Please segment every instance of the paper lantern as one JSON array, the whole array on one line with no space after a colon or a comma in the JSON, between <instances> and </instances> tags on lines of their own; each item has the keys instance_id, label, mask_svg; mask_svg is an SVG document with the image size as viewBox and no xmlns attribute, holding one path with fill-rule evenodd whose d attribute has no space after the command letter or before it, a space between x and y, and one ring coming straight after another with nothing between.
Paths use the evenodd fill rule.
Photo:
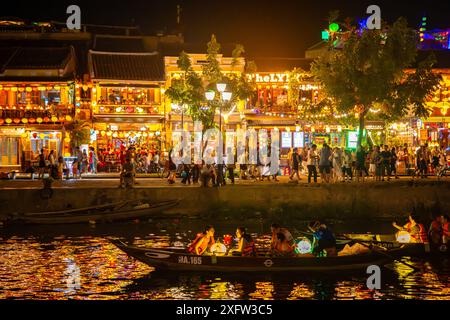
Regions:
<instances>
[{"instance_id":1,"label":"paper lantern","mask_svg":"<svg viewBox=\"0 0 450 320\"><path fill-rule=\"evenodd\" d=\"M0 118L0 125L4 124L5 120L2 118Z\"/></svg>"},{"instance_id":2,"label":"paper lantern","mask_svg":"<svg viewBox=\"0 0 450 320\"><path fill-rule=\"evenodd\" d=\"M26 87L26 92L31 92L32 90L32 88L30 87Z\"/></svg>"},{"instance_id":3,"label":"paper lantern","mask_svg":"<svg viewBox=\"0 0 450 320\"><path fill-rule=\"evenodd\" d=\"M27 138L28 137L28 133L26 132L25 132L21 134L22 139L23 138Z\"/></svg>"},{"instance_id":4,"label":"paper lantern","mask_svg":"<svg viewBox=\"0 0 450 320\"><path fill-rule=\"evenodd\" d=\"M21 122L25 124L28 123L28 120L29 119L25 118L20 119L23 121Z\"/></svg>"},{"instance_id":5,"label":"paper lantern","mask_svg":"<svg viewBox=\"0 0 450 320\"><path fill-rule=\"evenodd\" d=\"M118 133L116 132L115 131L112 135L112 137L117 138L118 137Z\"/></svg>"},{"instance_id":6,"label":"paper lantern","mask_svg":"<svg viewBox=\"0 0 450 320\"><path fill-rule=\"evenodd\" d=\"M101 136L104 136L106 133L103 129L100 133Z\"/></svg>"},{"instance_id":7,"label":"paper lantern","mask_svg":"<svg viewBox=\"0 0 450 320\"><path fill-rule=\"evenodd\" d=\"M18 90L17 87L11 87L11 91L16 92Z\"/></svg>"},{"instance_id":8,"label":"paper lantern","mask_svg":"<svg viewBox=\"0 0 450 320\"><path fill-rule=\"evenodd\" d=\"M35 138L36 139L37 138L37 134L35 131L32 135L34 139Z\"/></svg>"},{"instance_id":9,"label":"paper lantern","mask_svg":"<svg viewBox=\"0 0 450 320\"><path fill-rule=\"evenodd\" d=\"M18 89L19 92L24 92L25 90L25 88L21 87L19 88Z\"/></svg>"},{"instance_id":10,"label":"paper lantern","mask_svg":"<svg viewBox=\"0 0 450 320\"><path fill-rule=\"evenodd\" d=\"M70 115L66 115L66 121L72 121L72 117Z\"/></svg>"},{"instance_id":11,"label":"paper lantern","mask_svg":"<svg viewBox=\"0 0 450 320\"><path fill-rule=\"evenodd\" d=\"M226 253L227 249L225 245L221 243L216 243L212 245L210 249L211 253L214 253L216 255L224 255Z\"/></svg>"},{"instance_id":12,"label":"paper lantern","mask_svg":"<svg viewBox=\"0 0 450 320\"><path fill-rule=\"evenodd\" d=\"M57 122L58 121L58 117L54 116L52 116L51 119L52 122Z\"/></svg>"},{"instance_id":13,"label":"paper lantern","mask_svg":"<svg viewBox=\"0 0 450 320\"><path fill-rule=\"evenodd\" d=\"M40 135L39 133L39 137L41 140L45 139L45 134L41 133Z\"/></svg>"},{"instance_id":14,"label":"paper lantern","mask_svg":"<svg viewBox=\"0 0 450 320\"><path fill-rule=\"evenodd\" d=\"M105 134L108 136L112 136L112 132L110 131L109 131Z\"/></svg>"},{"instance_id":15,"label":"paper lantern","mask_svg":"<svg viewBox=\"0 0 450 320\"><path fill-rule=\"evenodd\" d=\"M45 91L46 89L47 88L43 86L39 86L38 89L40 91Z\"/></svg>"},{"instance_id":16,"label":"paper lantern","mask_svg":"<svg viewBox=\"0 0 450 320\"><path fill-rule=\"evenodd\" d=\"M51 86L47 86L46 88L47 90L51 90L54 88Z\"/></svg>"},{"instance_id":17,"label":"paper lantern","mask_svg":"<svg viewBox=\"0 0 450 320\"><path fill-rule=\"evenodd\" d=\"M406 231L399 231L397 234L397 241L400 243L410 243L411 241L411 235Z\"/></svg>"},{"instance_id":18,"label":"paper lantern","mask_svg":"<svg viewBox=\"0 0 450 320\"><path fill-rule=\"evenodd\" d=\"M64 139L65 142L68 143L71 141L70 137L68 136L67 135Z\"/></svg>"},{"instance_id":19,"label":"paper lantern","mask_svg":"<svg viewBox=\"0 0 450 320\"><path fill-rule=\"evenodd\" d=\"M55 90L59 90L62 88L60 86L56 85L52 88Z\"/></svg>"},{"instance_id":20,"label":"paper lantern","mask_svg":"<svg viewBox=\"0 0 450 320\"><path fill-rule=\"evenodd\" d=\"M306 238L303 238L303 239L297 242L295 247L295 251L298 253L303 254L310 253L312 249L312 246L310 240Z\"/></svg>"},{"instance_id":21,"label":"paper lantern","mask_svg":"<svg viewBox=\"0 0 450 320\"><path fill-rule=\"evenodd\" d=\"M64 117L66 116L60 116L59 118L59 122L64 122L66 118Z\"/></svg>"},{"instance_id":22,"label":"paper lantern","mask_svg":"<svg viewBox=\"0 0 450 320\"><path fill-rule=\"evenodd\" d=\"M21 121L22 120L18 118L14 118L14 120L13 120L15 124L19 124Z\"/></svg>"},{"instance_id":23,"label":"paper lantern","mask_svg":"<svg viewBox=\"0 0 450 320\"><path fill-rule=\"evenodd\" d=\"M49 122L50 121L49 117L44 117L43 120L45 122Z\"/></svg>"},{"instance_id":24,"label":"paper lantern","mask_svg":"<svg viewBox=\"0 0 450 320\"><path fill-rule=\"evenodd\" d=\"M37 123L39 124L43 122L43 119L40 117L39 116L36 120Z\"/></svg>"}]
</instances>

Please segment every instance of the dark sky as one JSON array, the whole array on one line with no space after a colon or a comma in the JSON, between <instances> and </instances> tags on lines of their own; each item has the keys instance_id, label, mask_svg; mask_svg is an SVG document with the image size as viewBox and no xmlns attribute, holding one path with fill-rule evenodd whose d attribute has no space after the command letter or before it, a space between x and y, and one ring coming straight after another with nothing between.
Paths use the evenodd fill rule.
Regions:
<instances>
[{"instance_id":1,"label":"dark sky","mask_svg":"<svg viewBox=\"0 0 450 320\"><path fill-rule=\"evenodd\" d=\"M191 42L206 42L213 32L221 43L243 43L249 56L303 57L305 49L320 41L321 32L327 25L328 13L332 10L339 10L343 18L348 17L355 18L365 16L367 5L376 4L380 6L382 19L391 22L401 16L406 17L411 26L417 27L422 16L427 15L429 28L439 28L450 27L450 0L409 1L405 0L369 0L344 0L279 0L275 1L261 0L137 0L82 1L72 0L50 1L42 0L32 1L7 1L13 6L9 9L2 4L0 15L19 17L34 20L50 20L65 21L67 17L65 12L68 5L77 3L82 9L82 23L117 25L138 25L144 33L153 33L157 30L171 31L175 28L176 18L176 5L181 3L185 40Z\"/></svg>"}]
</instances>

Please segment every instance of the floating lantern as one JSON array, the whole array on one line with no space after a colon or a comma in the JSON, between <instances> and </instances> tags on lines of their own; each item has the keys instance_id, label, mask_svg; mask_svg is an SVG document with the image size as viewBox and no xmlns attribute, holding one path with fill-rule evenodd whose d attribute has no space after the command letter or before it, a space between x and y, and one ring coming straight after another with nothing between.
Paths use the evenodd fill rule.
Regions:
<instances>
[{"instance_id":1,"label":"floating lantern","mask_svg":"<svg viewBox=\"0 0 450 320\"><path fill-rule=\"evenodd\" d=\"M411 234L406 231L399 231L396 237L398 242L401 243L410 243L411 241Z\"/></svg>"},{"instance_id":2,"label":"floating lantern","mask_svg":"<svg viewBox=\"0 0 450 320\"><path fill-rule=\"evenodd\" d=\"M21 119L22 123L27 124L28 123L28 119L27 118L23 118Z\"/></svg>"},{"instance_id":3,"label":"floating lantern","mask_svg":"<svg viewBox=\"0 0 450 320\"><path fill-rule=\"evenodd\" d=\"M218 243L213 244L210 249L211 253L215 254L216 255L224 255L226 253L227 249L225 245L221 243L217 242Z\"/></svg>"},{"instance_id":4,"label":"floating lantern","mask_svg":"<svg viewBox=\"0 0 450 320\"><path fill-rule=\"evenodd\" d=\"M297 242L295 247L295 251L298 253L302 254L311 253L312 249L312 246L310 240L306 238L303 238L303 239Z\"/></svg>"},{"instance_id":5,"label":"floating lantern","mask_svg":"<svg viewBox=\"0 0 450 320\"><path fill-rule=\"evenodd\" d=\"M39 116L36 120L37 123L39 124L43 122L43 119L40 117Z\"/></svg>"}]
</instances>

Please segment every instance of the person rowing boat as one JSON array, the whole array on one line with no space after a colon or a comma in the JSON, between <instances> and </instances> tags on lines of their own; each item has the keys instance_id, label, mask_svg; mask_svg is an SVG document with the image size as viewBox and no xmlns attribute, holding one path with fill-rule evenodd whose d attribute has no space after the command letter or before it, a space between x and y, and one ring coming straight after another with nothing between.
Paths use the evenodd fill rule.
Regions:
<instances>
[{"instance_id":1,"label":"person rowing boat","mask_svg":"<svg viewBox=\"0 0 450 320\"><path fill-rule=\"evenodd\" d=\"M321 255L324 250L327 256L337 256L336 247L336 239L334 235L330 229L323 223L319 221L313 221L308 225L308 229L312 231L314 240L313 245L313 254L317 256Z\"/></svg>"}]
</instances>

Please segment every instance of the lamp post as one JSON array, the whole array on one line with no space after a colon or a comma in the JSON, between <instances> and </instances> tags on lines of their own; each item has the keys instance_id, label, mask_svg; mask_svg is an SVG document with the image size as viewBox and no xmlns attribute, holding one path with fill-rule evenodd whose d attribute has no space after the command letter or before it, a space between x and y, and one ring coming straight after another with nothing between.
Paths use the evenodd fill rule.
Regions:
<instances>
[{"instance_id":1,"label":"lamp post","mask_svg":"<svg viewBox=\"0 0 450 320\"><path fill-rule=\"evenodd\" d=\"M225 91L226 87L226 83L217 83L216 87L218 92L219 92L219 133L220 131L219 143L222 143L222 104L231 100L232 94L231 92L227 92ZM218 180L217 184L219 185L224 184L223 173L223 163L218 163ZM215 91L210 90L212 91L207 91L205 94L206 100L210 101L214 100L215 96Z\"/></svg>"}]
</instances>

